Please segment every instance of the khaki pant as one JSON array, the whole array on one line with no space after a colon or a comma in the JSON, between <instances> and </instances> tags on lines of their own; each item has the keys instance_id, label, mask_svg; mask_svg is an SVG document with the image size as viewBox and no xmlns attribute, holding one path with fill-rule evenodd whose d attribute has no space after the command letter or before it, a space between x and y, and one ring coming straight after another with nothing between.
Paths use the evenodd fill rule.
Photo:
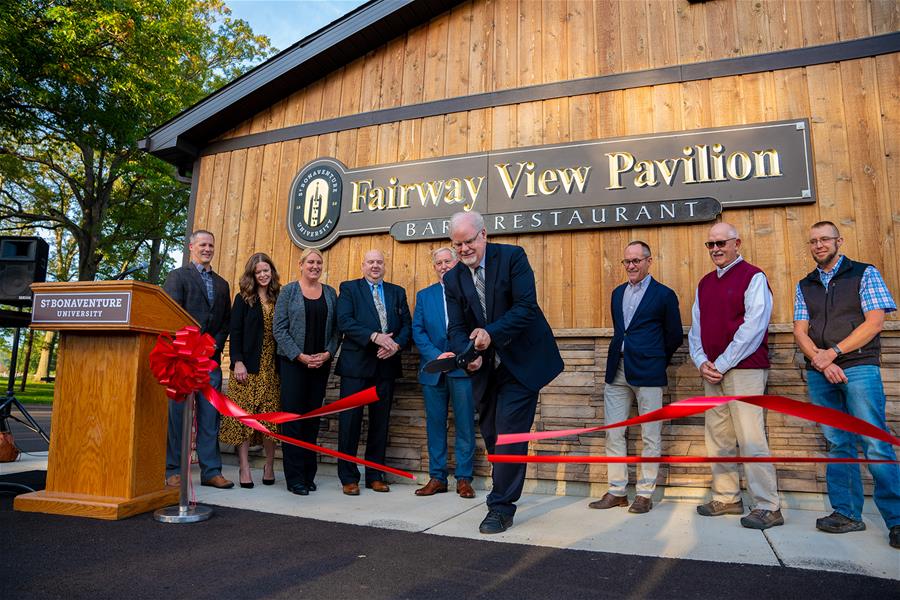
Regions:
<instances>
[{"instance_id":1,"label":"khaki pant","mask_svg":"<svg viewBox=\"0 0 900 600\"><path fill-rule=\"evenodd\" d=\"M708 456L738 456L738 446L742 456L770 456L765 430L765 414L762 408L742 402L734 401L707 411L705 417L705 441ZM719 384L704 383L705 396L757 395L765 394L768 369L732 369L726 373ZM774 511L780 508L775 467L770 463L749 463L744 465L747 484L755 508ZM740 498L740 478L737 463L715 463L711 465L713 500L728 503L737 502Z\"/></svg>"},{"instance_id":2,"label":"khaki pant","mask_svg":"<svg viewBox=\"0 0 900 600\"><path fill-rule=\"evenodd\" d=\"M628 418L632 402L637 400L639 415L662 408L662 388L633 386L626 382L623 363L620 359L615 379L612 384L607 384L604 389L604 420L606 425L622 421ZM643 445L642 456L660 457L661 443L661 421L641 424L641 429ZM655 489L659 467L659 463L644 463L639 465L640 475L637 484L637 494L649 498ZM609 493L618 496L625 496L628 479L627 464L608 464ZM625 456L627 451L626 428L622 427L606 431L606 452L608 456Z\"/></svg>"}]
</instances>

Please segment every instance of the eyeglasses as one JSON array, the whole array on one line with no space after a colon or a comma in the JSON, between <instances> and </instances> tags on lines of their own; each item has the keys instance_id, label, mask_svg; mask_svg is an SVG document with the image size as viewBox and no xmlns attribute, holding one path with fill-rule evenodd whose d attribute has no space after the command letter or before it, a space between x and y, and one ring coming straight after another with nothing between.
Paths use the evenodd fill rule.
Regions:
<instances>
[{"instance_id":1,"label":"eyeglasses","mask_svg":"<svg viewBox=\"0 0 900 600\"><path fill-rule=\"evenodd\" d=\"M829 242L839 239L836 235L835 237L823 237L815 239L810 239L808 242L811 247L813 247L820 244L824 246L824 245L828 245Z\"/></svg>"},{"instance_id":2,"label":"eyeglasses","mask_svg":"<svg viewBox=\"0 0 900 600\"><path fill-rule=\"evenodd\" d=\"M649 258L650 257L645 257L638 259L625 259L621 260L621 264L626 267L632 265L636 266Z\"/></svg>"},{"instance_id":3,"label":"eyeglasses","mask_svg":"<svg viewBox=\"0 0 900 600\"><path fill-rule=\"evenodd\" d=\"M729 241L735 240L738 238L729 238L724 240L708 241L704 243L707 249L720 248L720 249L725 247Z\"/></svg>"},{"instance_id":4,"label":"eyeglasses","mask_svg":"<svg viewBox=\"0 0 900 600\"><path fill-rule=\"evenodd\" d=\"M474 242L478 239L481 234L480 230L476 235L469 239L461 242L455 242L455 241L451 243L454 249L458 250L465 246L472 246Z\"/></svg>"}]
</instances>

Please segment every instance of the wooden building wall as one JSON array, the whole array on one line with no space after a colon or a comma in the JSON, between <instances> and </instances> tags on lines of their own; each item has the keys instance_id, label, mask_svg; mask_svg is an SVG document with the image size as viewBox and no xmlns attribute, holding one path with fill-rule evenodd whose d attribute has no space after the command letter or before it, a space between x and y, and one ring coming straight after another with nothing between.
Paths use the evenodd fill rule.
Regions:
<instances>
[{"instance_id":1,"label":"wooden building wall","mask_svg":"<svg viewBox=\"0 0 900 600\"><path fill-rule=\"evenodd\" d=\"M203 156L198 174L194 224L217 234L216 270L235 287L245 261L255 251L269 252L286 282L297 277L299 250L286 232L288 192L292 179L307 161L331 155L351 168L496 149L798 118L811 120L817 184L816 204L726 211L722 218L736 225L744 241L743 256L768 272L775 297L773 325L776 364L772 386L801 399L805 394L790 334L794 285L812 266L806 242L809 223L828 218L841 226L847 256L876 264L896 297L900 297L900 164L900 53L779 71L612 91L402 121ZM222 137L229 138L375 110L504 89L818 45L900 30L900 2L893 0L846 1L718 0L692 5L684 0L474 0L432 20L271 106ZM625 243L642 238L654 248L653 276L677 291L686 325L697 280L712 267L703 243L709 224L701 224L542 235L496 236L491 240L523 245L527 251L537 279L539 301L567 354L567 372L543 394L538 426L571 427L602 421L602 371L611 323L608 306L610 291L624 279L619 261ZM381 248L387 256L387 279L406 287L412 306L415 291L435 281L428 252L445 242L398 243L387 234L342 239L327 250L325 281L336 287L343 280L360 276L361 257L368 248ZM408 467L427 471L421 405L410 362L409 385L399 395L391 446L419 449L393 455ZM774 451L822 448L816 429L769 416ZM900 354L894 332L888 334L884 350L890 417L895 428L900 417ZM666 453L702 453L702 431L697 420L668 426ZM672 398L686 397L700 388L692 366L673 366ZM602 477L606 468L570 466L558 473L541 472L540 476L579 479ZM821 486L821 470L805 466L790 490ZM573 444L548 444L577 452L601 453L602 436ZM896 313L888 326L897 331Z\"/></svg>"}]
</instances>

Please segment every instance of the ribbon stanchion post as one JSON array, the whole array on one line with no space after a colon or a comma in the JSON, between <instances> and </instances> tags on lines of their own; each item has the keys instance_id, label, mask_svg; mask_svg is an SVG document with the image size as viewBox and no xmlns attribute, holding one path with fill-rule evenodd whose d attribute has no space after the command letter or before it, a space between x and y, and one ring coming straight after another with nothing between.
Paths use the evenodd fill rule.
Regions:
<instances>
[{"instance_id":1,"label":"ribbon stanchion post","mask_svg":"<svg viewBox=\"0 0 900 600\"><path fill-rule=\"evenodd\" d=\"M207 520L212 516L213 511L209 506L195 505L191 506L189 500L189 483L191 448L191 433L193 418L194 403L196 398L196 393L192 392L186 397L182 420L181 476L180 483L179 505L161 508L154 512L154 519L160 522L169 523L192 523Z\"/></svg>"}]
</instances>

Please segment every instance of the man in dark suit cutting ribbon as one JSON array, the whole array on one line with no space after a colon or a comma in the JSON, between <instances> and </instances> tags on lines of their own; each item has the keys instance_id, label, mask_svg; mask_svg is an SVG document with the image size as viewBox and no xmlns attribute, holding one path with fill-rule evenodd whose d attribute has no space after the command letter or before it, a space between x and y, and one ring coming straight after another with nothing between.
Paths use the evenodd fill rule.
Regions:
<instances>
[{"instance_id":1,"label":"man in dark suit cutting ribbon","mask_svg":"<svg viewBox=\"0 0 900 600\"><path fill-rule=\"evenodd\" d=\"M625 247L622 263L628 280L614 289L611 299L611 310L614 326L614 335L609 347L606 369L604 395L604 418L607 425L628 419L632 402L636 400L640 415L662 408L663 386L667 385L666 369L674 353L683 342L683 334L678 301L674 291L658 282L649 274L652 259L650 246L641 241L633 241ZM600 500L590 503L590 508L605 509L628 505L626 490L628 479L627 465L610 463L608 467L609 490ZM652 507L651 497L655 489L659 463L646 463L641 465L635 500L628 511L634 513L647 513ZM661 421L641 424L644 456L661 456ZM606 432L606 451L608 456L626 456L626 428L614 428Z\"/></svg>"},{"instance_id":2,"label":"man in dark suit cutting ribbon","mask_svg":"<svg viewBox=\"0 0 900 600\"><path fill-rule=\"evenodd\" d=\"M441 357L462 353L471 339L482 354L467 366L472 375L481 431L489 453L494 453L497 434L529 432L533 422L540 390L562 372L564 365L552 331L537 303L534 275L524 250L519 246L488 243L484 221L480 213L455 213L450 219L450 240L461 261L443 279L447 304L449 346L452 353L444 353ZM488 514L480 524L479 531L486 534L503 532L512 525L518 499L523 489L526 464L501 464L493 466L493 489L487 498ZM496 447L498 452L523 455L527 453L527 442Z\"/></svg>"}]
</instances>

